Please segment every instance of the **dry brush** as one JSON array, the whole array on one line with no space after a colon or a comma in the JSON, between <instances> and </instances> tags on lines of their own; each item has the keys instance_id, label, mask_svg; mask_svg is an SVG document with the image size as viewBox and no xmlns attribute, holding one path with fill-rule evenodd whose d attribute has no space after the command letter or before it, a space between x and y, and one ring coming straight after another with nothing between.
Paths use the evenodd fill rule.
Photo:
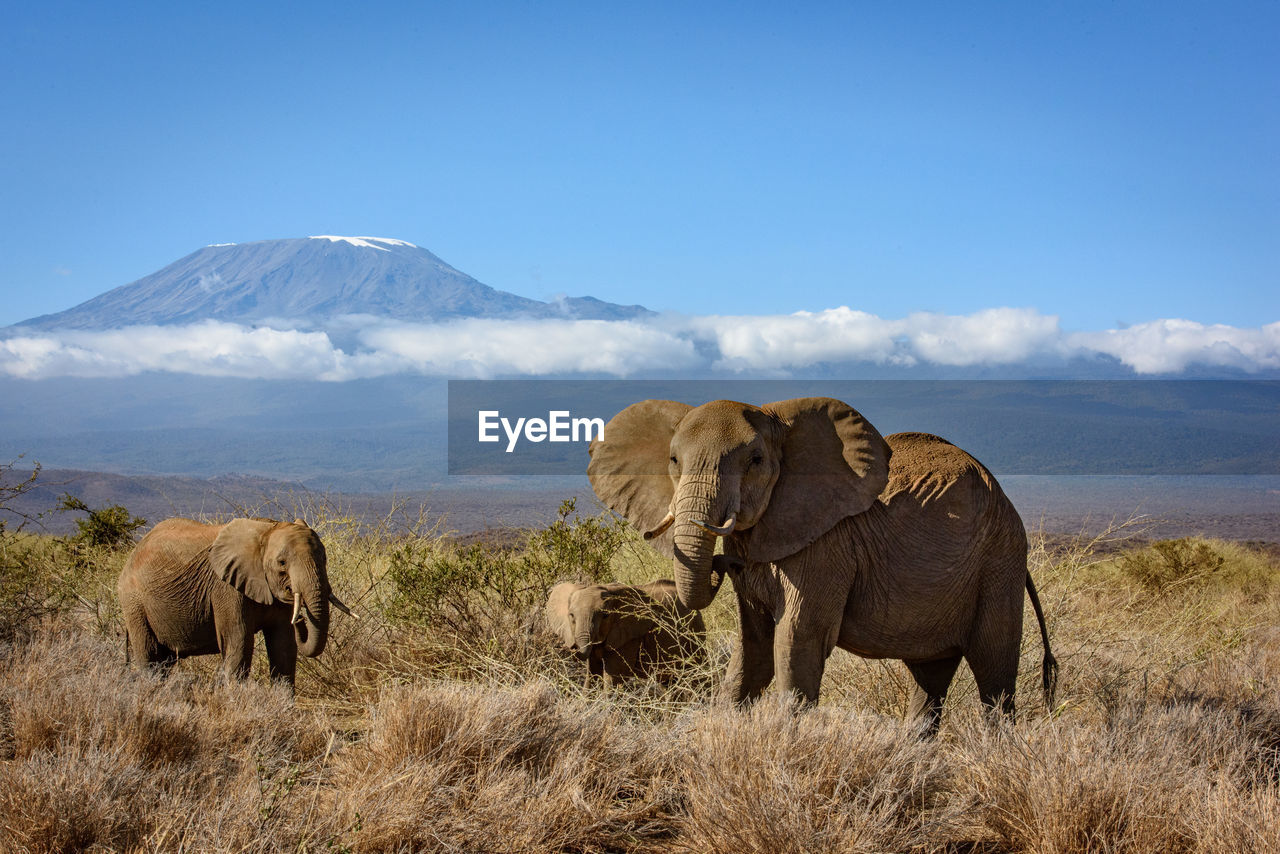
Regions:
<instances>
[{"instance_id":1,"label":"dry brush","mask_svg":"<svg viewBox=\"0 0 1280 854\"><path fill-rule=\"evenodd\" d=\"M645 581L666 571L632 532L607 517L575 517L572 506L549 528L528 533L522 546L459 545L434 516L410 512L370 523L314 502L276 515L305 517L325 538L334 588L363 618L335 618L327 653L299 668L297 698L267 685L262 672L245 684L220 684L213 660L184 660L169 680L126 670L110 590L121 556L108 550L78 554L52 539L7 533L0 556L33 587L1 586L9 626L0 651L0 851L722 851L1249 852L1280 849L1280 587L1273 558L1232 543L1204 540L1103 549L1096 539L1051 545L1037 536L1031 556L1062 670L1056 709L1044 709L1037 690L1039 638L1028 626L1017 722L985 722L971 681L957 680L938 739L922 743L900 722L909 684L901 665L834 654L819 708L800 713L774 693L746 712L712 700L736 622L724 594L707 610L709 660L669 687L637 682L607 695L581 685L580 664L557 651L537 613L548 586L567 577Z\"/></svg>"}]
</instances>

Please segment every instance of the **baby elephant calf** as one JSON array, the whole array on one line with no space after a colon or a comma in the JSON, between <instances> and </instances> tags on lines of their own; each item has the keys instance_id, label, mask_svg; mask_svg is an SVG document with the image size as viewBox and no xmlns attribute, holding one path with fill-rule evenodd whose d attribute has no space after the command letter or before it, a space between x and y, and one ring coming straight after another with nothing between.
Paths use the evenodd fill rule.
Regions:
<instances>
[{"instance_id":1,"label":"baby elephant calf","mask_svg":"<svg viewBox=\"0 0 1280 854\"><path fill-rule=\"evenodd\" d=\"M606 686L633 676L670 676L670 666L701 653L705 630L702 615L680 604L673 581L662 579L644 585L561 583L552 588L546 607L547 620L552 630L558 634L565 647L588 661L588 684L592 676L603 675Z\"/></svg>"}]
</instances>

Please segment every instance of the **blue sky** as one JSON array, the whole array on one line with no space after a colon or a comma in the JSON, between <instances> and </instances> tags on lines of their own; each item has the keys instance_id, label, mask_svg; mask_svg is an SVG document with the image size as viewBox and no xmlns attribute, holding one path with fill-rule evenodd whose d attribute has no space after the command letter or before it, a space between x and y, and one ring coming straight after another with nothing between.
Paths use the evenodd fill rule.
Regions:
<instances>
[{"instance_id":1,"label":"blue sky","mask_svg":"<svg viewBox=\"0 0 1280 854\"><path fill-rule=\"evenodd\" d=\"M0 288L0 325L62 309L151 272L205 244L321 234L367 234L411 240L493 287L543 299L564 292L694 314L779 314L847 307L890 319L925 310L958 316L1008 306L1058 316L1067 331L1106 330L1168 317L1254 328L1280 320L1280 5L1273 3L802 4L788 12L778 4L447 3L117 4L53 2L10 7L0 34Z\"/></svg>"}]
</instances>

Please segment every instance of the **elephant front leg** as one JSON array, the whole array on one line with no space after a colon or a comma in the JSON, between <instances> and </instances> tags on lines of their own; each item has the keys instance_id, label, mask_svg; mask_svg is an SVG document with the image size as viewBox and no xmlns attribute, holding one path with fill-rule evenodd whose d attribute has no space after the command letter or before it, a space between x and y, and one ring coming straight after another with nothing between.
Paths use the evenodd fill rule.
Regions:
<instances>
[{"instance_id":1,"label":"elephant front leg","mask_svg":"<svg viewBox=\"0 0 1280 854\"><path fill-rule=\"evenodd\" d=\"M774 664L779 690L791 692L806 705L817 705L826 659L834 648L839 632L839 620L835 619L822 621L819 614L807 613L804 607L792 607L779 621L776 627L773 652Z\"/></svg>"},{"instance_id":2,"label":"elephant front leg","mask_svg":"<svg viewBox=\"0 0 1280 854\"><path fill-rule=\"evenodd\" d=\"M228 681L244 680L249 677L254 647L254 636L259 626L247 611L249 600L237 593L228 585L215 585L212 595L212 621L210 626L213 643L221 657L223 676Z\"/></svg>"},{"instance_id":3,"label":"elephant front leg","mask_svg":"<svg viewBox=\"0 0 1280 854\"><path fill-rule=\"evenodd\" d=\"M642 674L639 668L639 661L640 641L634 641L618 649L606 646L603 654L602 667L606 691L621 684L625 680Z\"/></svg>"},{"instance_id":4,"label":"elephant front leg","mask_svg":"<svg viewBox=\"0 0 1280 854\"><path fill-rule=\"evenodd\" d=\"M724 689L725 695L737 704L749 703L759 697L774 678L774 640L775 626L772 617L738 590L737 597L741 629L738 643L733 650L726 675Z\"/></svg>"},{"instance_id":5,"label":"elephant front leg","mask_svg":"<svg viewBox=\"0 0 1280 854\"><path fill-rule=\"evenodd\" d=\"M297 651L297 641L293 626L288 623L269 628L264 631L270 678L273 682L281 682L292 688L295 682Z\"/></svg>"},{"instance_id":6,"label":"elephant front leg","mask_svg":"<svg viewBox=\"0 0 1280 854\"><path fill-rule=\"evenodd\" d=\"M231 631L223 632L219 630L218 644L222 655L224 676L229 680L242 680L247 678L250 672L254 644L252 634L237 627Z\"/></svg>"},{"instance_id":7,"label":"elephant front leg","mask_svg":"<svg viewBox=\"0 0 1280 854\"><path fill-rule=\"evenodd\" d=\"M598 646L592 646L587 655L587 672L584 678L583 687L589 689L593 686L595 678L604 676L604 669L603 650Z\"/></svg>"}]
</instances>

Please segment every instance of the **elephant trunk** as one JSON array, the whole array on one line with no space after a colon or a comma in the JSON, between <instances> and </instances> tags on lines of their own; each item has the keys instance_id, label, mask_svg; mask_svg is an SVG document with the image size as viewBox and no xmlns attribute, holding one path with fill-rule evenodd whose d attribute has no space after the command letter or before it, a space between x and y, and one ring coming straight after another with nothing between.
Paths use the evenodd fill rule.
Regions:
<instances>
[{"instance_id":1,"label":"elephant trunk","mask_svg":"<svg viewBox=\"0 0 1280 854\"><path fill-rule=\"evenodd\" d=\"M576 646L580 653L584 655L588 654L595 643L603 640L602 621L603 615L598 607L591 610L581 613L577 621L578 631L576 638Z\"/></svg>"},{"instance_id":2,"label":"elephant trunk","mask_svg":"<svg viewBox=\"0 0 1280 854\"><path fill-rule=\"evenodd\" d=\"M714 554L716 535L707 529L707 525L715 526L724 520L713 518L717 509L713 497L717 494L716 483L705 483L687 479L682 481L676 497L674 540L674 572L678 597L685 606L697 610L707 607L713 599L716 591L712 584L712 559Z\"/></svg>"},{"instance_id":3,"label":"elephant trunk","mask_svg":"<svg viewBox=\"0 0 1280 854\"><path fill-rule=\"evenodd\" d=\"M327 580L321 571L314 566L309 566L296 573L294 581L295 615L294 629L299 652L308 657L316 657L322 653L327 643L330 600Z\"/></svg>"}]
</instances>

